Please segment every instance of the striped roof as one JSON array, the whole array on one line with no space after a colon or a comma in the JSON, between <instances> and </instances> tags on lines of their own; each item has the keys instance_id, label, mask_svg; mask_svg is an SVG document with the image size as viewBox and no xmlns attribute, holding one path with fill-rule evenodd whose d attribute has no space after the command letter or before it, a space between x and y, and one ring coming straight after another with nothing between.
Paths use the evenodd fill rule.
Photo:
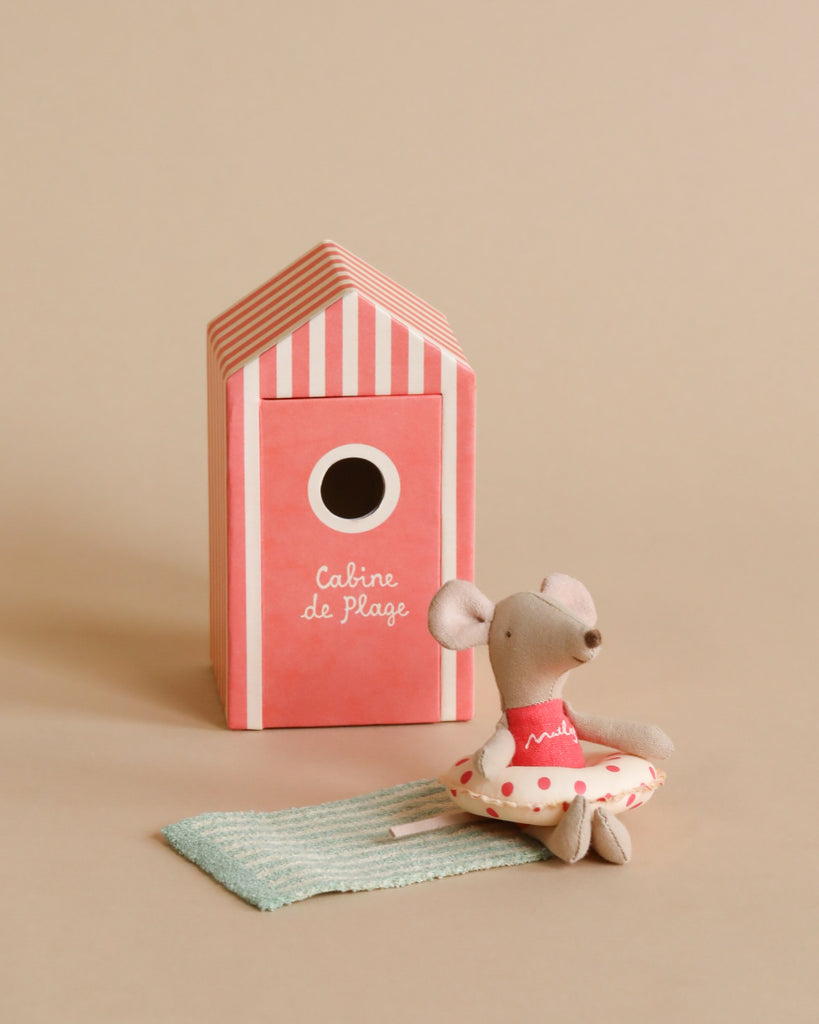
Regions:
<instances>
[{"instance_id":1,"label":"striped roof","mask_svg":"<svg viewBox=\"0 0 819 1024\"><path fill-rule=\"evenodd\" d=\"M460 361L466 361L445 317L437 310L333 241L323 241L263 285L235 304L208 325L208 341L219 373L224 380L242 366L278 342L347 292L354 290L383 308L393 317L454 354Z\"/></svg>"}]
</instances>

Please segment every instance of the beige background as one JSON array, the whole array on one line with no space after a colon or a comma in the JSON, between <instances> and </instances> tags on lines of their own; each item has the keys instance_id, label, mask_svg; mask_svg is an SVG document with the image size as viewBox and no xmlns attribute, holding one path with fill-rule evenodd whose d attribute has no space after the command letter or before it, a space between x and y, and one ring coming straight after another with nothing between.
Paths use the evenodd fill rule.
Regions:
<instances>
[{"instance_id":1,"label":"beige background","mask_svg":"<svg viewBox=\"0 0 819 1024\"><path fill-rule=\"evenodd\" d=\"M7 1021L491 1021L504 1020L812 1021L816 995L815 774L817 567L817 356L819 16L813 3L218 3L100 2L3 4L3 231L2 696L3 813L2 996ZM478 656L478 716L470 725L233 734L224 729L208 664L204 328L207 320L323 237L334 238L445 311L477 372L479 385L478 582L493 597L536 586L549 568L577 574L594 592L608 649L570 688L580 707L660 722L678 742L665 792L630 819L636 854L630 866L534 864L384 892L320 897L267 915L248 907L170 851L157 835L163 824L210 809L272 809L346 796L433 774L487 736L498 710L485 654Z\"/></svg>"}]
</instances>

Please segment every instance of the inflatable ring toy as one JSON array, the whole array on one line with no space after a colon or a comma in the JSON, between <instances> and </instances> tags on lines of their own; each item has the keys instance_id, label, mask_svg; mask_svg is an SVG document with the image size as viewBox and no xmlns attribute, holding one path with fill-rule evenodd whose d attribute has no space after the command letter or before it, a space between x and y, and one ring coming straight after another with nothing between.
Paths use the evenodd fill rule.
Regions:
<instances>
[{"instance_id":1,"label":"inflatable ring toy","mask_svg":"<svg viewBox=\"0 0 819 1024\"><path fill-rule=\"evenodd\" d=\"M643 805L665 781L665 774L644 758L634 755L615 752L588 755L585 767L542 766L507 766L491 782L478 770L475 755L459 760L438 779L447 787L454 802L462 809L476 815L528 825L552 826L557 824L576 796L581 795L615 815Z\"/></svg>"}]
</instances>

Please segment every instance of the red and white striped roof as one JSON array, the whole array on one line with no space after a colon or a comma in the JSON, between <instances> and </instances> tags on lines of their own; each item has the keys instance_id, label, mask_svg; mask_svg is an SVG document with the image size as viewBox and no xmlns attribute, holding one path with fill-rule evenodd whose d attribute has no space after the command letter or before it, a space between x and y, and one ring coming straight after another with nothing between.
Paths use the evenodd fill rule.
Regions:
<instances>
[{"instance_id":1,"label":"red and white striped roof","mask_svg":"<svg viewBox=\"0 0 819 1024\"><path fill-rule=\"evenodd\" d=\"M323 241L271 279L212 321L208 328L208 341L218 374L224 379L298 328L347 292L355 291L383 308L393 317L453 354L460 361L465 363L464 355L444 316L433 307L334 242Z\"/></svg>"}]
</instances>

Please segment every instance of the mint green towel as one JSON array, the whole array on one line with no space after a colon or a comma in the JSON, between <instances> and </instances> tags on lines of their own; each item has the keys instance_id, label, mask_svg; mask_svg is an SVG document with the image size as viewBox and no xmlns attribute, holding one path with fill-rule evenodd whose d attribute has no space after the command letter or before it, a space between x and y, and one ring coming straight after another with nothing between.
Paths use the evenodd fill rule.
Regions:
<instances>
[{"instance_id":1,"label":"mint green towel","mask_svg":"<svg viewBox=\"0 0 819 1024\"><path fill-rule=\"evenodd\" d=\"M512 825L476 818L474 824L459 825L395 840L388 835L389 827L430 817L455 809L444 787L434 780L421 780L345 800L275 812L241 812L207 813L168 826L162 831L172 847L245 901L267 911L325 892L351 892L398 886L476 870L548 859L547 849Z\"/></svg>"}]
</instances>

